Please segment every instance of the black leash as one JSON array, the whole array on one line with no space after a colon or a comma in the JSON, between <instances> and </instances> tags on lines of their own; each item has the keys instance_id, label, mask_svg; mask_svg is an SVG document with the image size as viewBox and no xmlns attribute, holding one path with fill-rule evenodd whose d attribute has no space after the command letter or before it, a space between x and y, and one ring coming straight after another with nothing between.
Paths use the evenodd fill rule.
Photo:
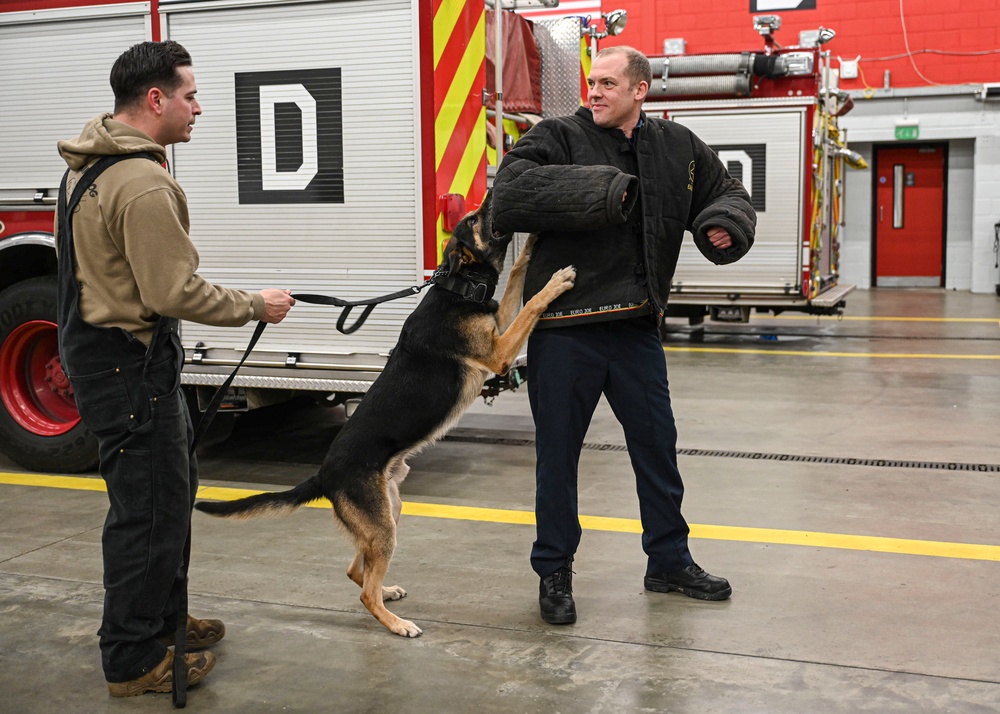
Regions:
<instances>
[{"instance_id":1,"label":"black leash","mask_svg":"<svg viewBox=\"0 0 1000 714\"><path fill-rule=\"evenodd\" d=\"M292 299L308 303L332 305L344 308L337 324L337 329L344 334L351 334L361 327L378 304L417 294L434 280L432 275L424 284L379 297L358 301L348 301L335 297L316 294L291 294ZM260 320L239 362L227 379L216 391L211 402L199 420L190 449L190 454L194 454L195 449L210 425L236 376L257 343L268 323ZM356 321L349 327L344 326L352 308L365 305L365 309Z\"/></svg>"},{"instance_id":2,"label":"black leash","mask_svg":"<svg viewBox=\"0 0 1000 714\"><path fill-rule=\"evenodd\" d=\"M188 669L185 657L188 613L188 574L185 568L178 604L177 614L178 622L175 632L175 644L173 668L173 705L177 708L186 708ZM198 444L210 425L238 372L260 338L267 323L259 321L249 343L237 366L216 392L211 402L199 421L189 448L189 456L193 457ZM184 562L190 564L191 538L191 527L190 522L184 550Z\"/></svg>"},{"instance_id":3,"label":"black leash","mask_svg":"<svg viewBox=\"0 0 1000 714\"><path fill-rule=\"evenodd\" d=\"M351 334L362 326L376 306L382 303L417 294L433 282L433 276L419 286L412 286L406 289L380 297L357 301L347 301L336 297L314 294L292 294L291 296L294 300L313 304L332 305L344 308L337 322L337 329L343 334ZM350 327L345 327L346 321L352 309L361 306L366 307L358 318Z\"/></svg>"},{"instance_id":4,"label":"black leash","mask_svg":"<svg viewBox=\"0 0 1000 714\"><path fill-rule=\"evenodd\" d=\"M477 280L458 274L450 274L448 270L440 268L422 284L379 297L356 301L347 301L340 298L315 294L291 294L295 300L313 304L330 305L344 308L337 322L337 330L344 334L351 334L361 327L378 304L417 294L429 285L435 284L475 302L482 303L492 298L496 285L494 281L486 280ZM361 306L365 308L355 322L348 327L345 323L352 309Z\"/></svg>"},{"instance_id":5,"label":"black leash","mask_svg":"<svg viewBox=\"0 0 1000 714\"><path fill-rule=\"evenodd\" d=\"M178 623L175 630L174 647L172 700L175 708L185 708L187 699L188 667L185 659L188 611L188 573L185 567L178 600L177 617ZM219 387L207 409L200 418L189 448L189 457L193 457L198 444L210 425L238 372L258 341L267 323L260 321L239 363L224 383ZM184 562L190 564L191 538L191 525L189 521L187 538L184 548Z\"/></svg>"},{"instance_id":6,"label":"black leash","mask_svg":"<svg viewBox=\"0 0 1000 714\"><path fill-rule=\"evenodd\" d=\"M359 329L378 304L416 294L432 282L432 277L420 286L415 286L381 297L359 301L346 301L339 298L320 295L300 294L291 295L294 299L309 303L333 305L344 308L337 324L337 329L344 334L349 334ZM172 699L175 708L185 708L187 699L188 668L185 657L188 613L188 576L186 569L181 585L177 613L178 622L174 636L173 685ZM238 372L255 347L267 325L265 321L259 321L251 338L238 364L224 382L216 391L210 403L200 418L189 448L189 456L193 457L198 444L208 429ZM365 305L365 310L351 326L344 327L351 308ZM190 563L191 537L190 522L184 550L184 562Z\"/></svg>"},{"instance_id":7,"label":"black leash","mask_svg":"<svg viewBox=\"0 0 1000 714\"><path fill-rule=\"evenodd\" d=\"M173 665L173 684L172 699L174 707L181 709L186 707L187 697L188 669L186 658L186 641L188 610L188 577L187 568L185 568L178 601L177 616L179 623L175 631L175 645ZM191 528L190 523L183 553L184 562L190 565L191 539Z\"/></svg>"},{"instance_id":8,"label":"black leash","mask_svg":"<svg viewBox=\"0 0 1000 714\"><path fill-rule=\"evenodd\" d=\"M198 422L189 451L190 456L194 454L198 444L206 432L217 412L239 370L242 366L252 351L266 327L267 323L259 321L253 334L239 362L227 379L217 390L208 406Z\"/></svg>"},{"instance_id":9,"label":"black leash","mask_svg":"<svg viewBox=\"0 0 1000 714\"><path fill-rule=\"evenodd\" d=\"M351 334L361 327L378 304L417 294L430 284L437 284L470 300L481 303L491 298L496 286L489 281L478 282L459 275L449 275L447 271L439 269L421 285L407 288L384 296L356 301L347 301L336 297L314 294L291 294L292 299L312 304L331 305L344 308L337 322L337 330L344 334ZM185 570L178 606L178 623L175 635L173 703L176 708L186 708L188 669L185 658L188 609L187 574ZM216 391L211 401L199 421L189 448L189 455L193 456L198 444L208 429L238 372L248 358L268 324L260 320L239 362L227 379ZM365 308L353 324L346 326L347 319L352 309L361 306ZM185 562L189 562L191 543L190 523L184 553Z\"/></svg>"},{"instance_id":10,"label":"black leash","mask_svg":"<svg viewBox=\"0 0 1000 714\"><path fill-rule=\"evenodd\" d=\"M417 294L434 280L432 275L424 284L379 297L358 301L347 301L336 297L314 294L291 294L292 299L308 303L332 305L344 308L337 324L337 329L344 334L351 334L361 327L378 304ZM268 324L260 320L239 362L227 379L216 391L211 402L199 420L190 448L190 455L194 452L216 414L239 370L243 366ZM349 328L344 325L351 310L359 306L365 306L365 310Z\"/></svg>"},{"instance_id":11,"label":"black leash","mask_svg":"<svg viewBox=\"0 0 1000 714\"><path fill-rule=\"evenodd\" d=\"M417 294L429 285L436 284L475 302L482 303L492 298L496 285L489 281L478 282L459 275L449 275L447 270L439 269L422 284L379 297L356 301L348 301L335 297L316 294L291 294L292 299L313 304L332 305L344 308L337 322L337 329L344 334L351 334L361 327L378 304ZM189 453L193 455L197 446L209 427L238 372L252 351L266 327L267 323L260 320L239 362L227 379L217 390L212 400L201 417L194 434ZM344 326L352 308L360 306L366 307L358 318L349 328Z\"/></svg>"}]
</instances>

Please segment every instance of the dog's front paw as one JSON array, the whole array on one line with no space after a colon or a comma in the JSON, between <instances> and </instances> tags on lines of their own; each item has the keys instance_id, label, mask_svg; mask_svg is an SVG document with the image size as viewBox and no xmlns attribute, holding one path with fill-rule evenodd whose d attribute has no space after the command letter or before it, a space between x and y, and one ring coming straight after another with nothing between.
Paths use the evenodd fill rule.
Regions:
<instances>
[{"instance_id":1,"label":"dog's front paw","mask_svg":"<svg viewBox=\"0 0 1000 714\"><path fill-rule=\"evenodd\" d=\"M551 278L548 285L554 289L558 296L574 287L577 274L575 266L568 266L555 272Z\"/></svg>"}]
</instances>

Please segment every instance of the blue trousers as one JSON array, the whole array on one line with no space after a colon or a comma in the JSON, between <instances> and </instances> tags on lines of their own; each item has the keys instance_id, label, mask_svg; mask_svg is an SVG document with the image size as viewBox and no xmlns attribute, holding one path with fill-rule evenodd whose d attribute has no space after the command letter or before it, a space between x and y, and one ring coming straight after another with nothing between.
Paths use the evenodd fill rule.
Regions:
<instances>
[{"instance_id":1,"label":"blue trousers","mask_svg":"<svg viewBox=\"0 0 1000 714\"><path fill-rule=\"evenodd\" d=\"M531 554L531 565L542 578L564 566L577 550L582 533L578 517L578 465L584 439L600 397L604 394L623 429L635 477L643 531L641 544L648 557L647 572L667 572L685 568L693 562L688 547L689 528L681 512L683 485L676 461L676 429L670 401L665 358L656 325L648 317L535 330L528 341L528 393L536 431L536 537Z\"/></svg>"}]
</instances>

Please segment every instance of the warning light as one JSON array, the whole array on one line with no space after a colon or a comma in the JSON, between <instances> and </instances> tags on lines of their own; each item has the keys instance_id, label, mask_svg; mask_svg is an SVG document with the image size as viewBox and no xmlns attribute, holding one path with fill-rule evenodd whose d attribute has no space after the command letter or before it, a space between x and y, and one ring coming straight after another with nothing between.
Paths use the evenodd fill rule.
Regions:
<instances>
[{"instance_id":1,"label":"warning light","mask_svg":"<svg viewBox=\"0 0 1000 714\"><path fill-rule=\"evenodd\" d=\"M464 216L466 212L464 195L452 193L439 195L439 202L442 224L442 229L447 232L452 232Z\"/></svg>"}]
</instances>

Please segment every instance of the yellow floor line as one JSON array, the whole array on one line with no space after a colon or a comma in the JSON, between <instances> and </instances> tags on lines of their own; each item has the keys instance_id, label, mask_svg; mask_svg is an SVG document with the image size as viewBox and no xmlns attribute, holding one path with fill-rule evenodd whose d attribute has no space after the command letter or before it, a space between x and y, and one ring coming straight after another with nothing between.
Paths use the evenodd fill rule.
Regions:
<instances>
[{"instance_id":1,"label":"yellow floor line","mask_svg":"<svg viewBox=\"0 0 1000 714\"><path fill-rule=\"evenodd\" d=\"M1000 562L1000 546L996 545L946 542L776 529L690 524L692 538L730 541L802 546ZM403 502L403 515L521 525L534 525L534 514L526 511L408 502ZM93 491L105 491L103 480L93 478L0 472L0 484L9 485ZM585 530L604 531L637 534L642 532L638 519L580 516L580 523ZM232 500L259 493L263 491L214 486L199 488L199 497L216 500ZM314 508L330 508L326 500L309 505Z\"/></svg>"},{"instance_id":2,"label":"yellow floor line","mask_svg":"<svg viewBox=\"0 0 1000 714\"><path fill-rule=\"evenodd\" d=\"M689 347L672 347L664 346L663 351L668 352L730 353L758 354L791 356L865 358L876 359L944 359L967 360L1000 360L1000 355L972 355L921 353L858 353L794 350L735 348Z\"/></svg>"},{"instance_id":3,"label":"yellow floor line","mask_svg":"<svg viewBox=\"0 0 1000 714\"><path fill-rule=\"evenodd\" d=\"M772 320L789 320L810 321L818 319L840 321L926 322L939 323L953 322L958 323L995 323L1000 325L1000 321L996 318L966 318L944 317L915 317L893 316L847 316L825 315L768 315L761 317L754 317L753 321L758 322Z\"/></svg>"}]
</instances>

